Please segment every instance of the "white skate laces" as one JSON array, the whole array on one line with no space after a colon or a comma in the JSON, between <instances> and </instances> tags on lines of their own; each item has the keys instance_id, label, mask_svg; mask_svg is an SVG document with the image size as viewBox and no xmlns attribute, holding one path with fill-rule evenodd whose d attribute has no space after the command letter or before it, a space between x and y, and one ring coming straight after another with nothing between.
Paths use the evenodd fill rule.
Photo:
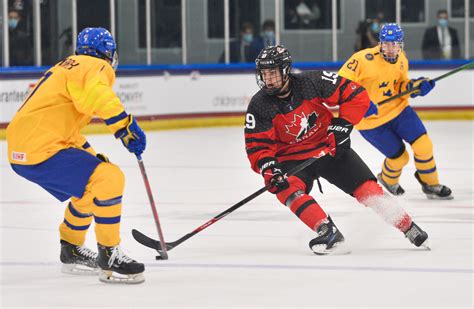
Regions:
<instances>
[{"instance_id":1,"label":"white skate laces","mask_svg":"<svg viewBox=\"0 0 474 309\"><path fill-rule=\"evenodd\" d=\"M98 255L97 253L93 251L86 247L82 246L76 246L78 253L86 257L86 258L97 259Z\"/></svg>"},{"instance_id":2,"label":"white skate laces","mask_svg":"<svg viewBox=\"0 0 474 309\"><path fill-rule=\"evenodd\" d=\"M113 249L112 253L108 261L108 265L111 269L116 260L117 260L117 264L128 263L134 262L133 261L133 259L132 259L125 255L125 254L120 247L121 246L115 246Z\"/></svg>"}]
</instances>

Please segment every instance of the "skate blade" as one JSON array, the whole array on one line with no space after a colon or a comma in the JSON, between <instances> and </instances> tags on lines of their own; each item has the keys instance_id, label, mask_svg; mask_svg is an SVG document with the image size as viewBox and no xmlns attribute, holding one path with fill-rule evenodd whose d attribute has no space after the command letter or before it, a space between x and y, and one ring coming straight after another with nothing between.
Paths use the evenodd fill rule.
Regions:
<instances>
[{"instance_id":1,"label":"skate blade","mask_svg":"<svg viewBox=\"0 0 474 309\"><path fill-rule=\"evenodd\" d=\"M133 274L126 275L117 273L110 270L100 270L99 275L99 279L100 281L105 283L120 284L139 284L144 282L145 280L143 273Z\"/></svg>"},{"instance_id":2,"label":"skate blade","mask_svg":"<svg viewBox=\"0 0 474 309\"><path fill-rule=\"evenodd\" d=\"M444 197L440 197L436 195L428 194L426 194L427 198L431 200L451 200L455 198L451 195Z\"/></svg>"},{"instance_id":3,"label":"skate blade","mask_svg":"<svg viewBox=\"0 0 474 309\"><path fill-rule=\"evenodd\" d=\"M346 255L351 253L353 251L345 244L339 244L334 246L330 249L326 249L326 245L322 244L320 245L315 245L311 248L313 252L317 255Z\"/></svg>"},{"instance_id":4,"label":"skate blade","mask_svg":"<svg viewBox=\"0 0 474 309\"><path fill-rule=\"evenodd\" d=\"M429 251L431 251L431 247L427 239L426 241L421 244L420 247L425 249Z\"/></svg>"},{"instance_id":5,"label":"skate blade","mask_svg":"<svg viewBox=\"0 0 474 309\"><path fill-rule=\"evenodd\" d=\"M98 275L100 269L96 268L92 268L84 265L78 264L63 264L61 270L61 272L67 274L76 275L91 276Z\"/></svg>"}]
</instances>

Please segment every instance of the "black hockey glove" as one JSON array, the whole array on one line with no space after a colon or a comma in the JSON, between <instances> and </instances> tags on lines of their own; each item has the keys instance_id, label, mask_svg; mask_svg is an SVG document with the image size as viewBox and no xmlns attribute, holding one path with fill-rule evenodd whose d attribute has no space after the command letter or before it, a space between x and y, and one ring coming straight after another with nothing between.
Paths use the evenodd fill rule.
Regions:
<instances>
[{"instance_id":1,"label":"black hockey glove","mask_svg":"<svg viewBox=\"0 0 474 309\"><path fill-rule=\"evenodd\" d=\"M270 192L276 194L288 188L289 184L280 167L279 163L275 160L271 160L264 163L261 167L261 173L264 178L265 185L273 185L267 190Z\"/></svg>"},{"instance_id":2,"label":"black hockey glove","mask_svg":"<svg viewBox=\"0 0 474 309\"><path fill-rule=\"evenodd\" d=\"M329 125L327 130L328 134L328 139L329 145L331 149L330 153L333 157L338 158L342 156L345 151L349 149L351 145L350 138L350 134L353 128L353 124L346 120L342 118L333 118L330 125Z\"/></svg>"}]
</instances>

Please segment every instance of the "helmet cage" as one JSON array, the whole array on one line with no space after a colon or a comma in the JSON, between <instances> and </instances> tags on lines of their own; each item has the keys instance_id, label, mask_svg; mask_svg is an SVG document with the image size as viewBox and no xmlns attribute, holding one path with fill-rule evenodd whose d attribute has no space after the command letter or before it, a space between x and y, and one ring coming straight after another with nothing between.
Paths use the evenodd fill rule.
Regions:
<instances>
[{"instance_id":1,"label":"helmet cage","mask_svg":"<svg viewBox=\"0 0 474 309\"><path fill-rule=\"evenodd\" d=\"M258 56L255 62L256 64L256 80L259 87L264 90L267 94L271 95L275 95L280 93L285 83L288 79L292 64L291 56L286 48L282 45L278 45L276 46L270 46L263 49ZM281 87L268 87L263 76L262 70L267 69L275 69L278 68L281 76L282 82Z\"/></svg>"},{"instance_id":2,"label":"helmet cage","mask_svg":"<svg viewBox=\"0 0 474 309\"><path fill-rule=\"evenodd\" d=\"M379 34L379 41L380 52L384 59L390 63L394 63L397 61L399 54L403 51L404 47L404 43L403 41L404 35L403 31L399 25L395 23L388 23L383 26ZM398 48L398 52L394 55L387 52L386 47L388 48L386 43L393 43L389 48ZM384 44L386 48L383 49Z\"/></svg>"}]
</instances>

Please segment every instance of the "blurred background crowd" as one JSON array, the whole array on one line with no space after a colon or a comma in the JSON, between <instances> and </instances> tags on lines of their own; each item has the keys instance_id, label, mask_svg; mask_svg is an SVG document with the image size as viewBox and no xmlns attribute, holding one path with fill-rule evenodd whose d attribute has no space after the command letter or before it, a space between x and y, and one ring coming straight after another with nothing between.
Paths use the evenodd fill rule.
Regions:
<instances>
[{"instance_id":1,"label":"blurred background crowd","mask_svg":"<svg viewBox=\"0 0 474 309\"><path fill-rule=\"evenodd\" d=\"M282 43L288 47L297 62L318 62L343 61L355 51L376 45L381 25L388 22L399 22L405 33L405 49L410 60L445 60L474 58L474 0L242 0L1 0L0 5L0 39L2 46L0 50L0 66L11 66L52 65L62 58L71 54L75 47L73 38L86 26L109 28L117 41L121 65L152 64L203 64L252 62L264 46Z\"/></svg>"}]
</instances>

